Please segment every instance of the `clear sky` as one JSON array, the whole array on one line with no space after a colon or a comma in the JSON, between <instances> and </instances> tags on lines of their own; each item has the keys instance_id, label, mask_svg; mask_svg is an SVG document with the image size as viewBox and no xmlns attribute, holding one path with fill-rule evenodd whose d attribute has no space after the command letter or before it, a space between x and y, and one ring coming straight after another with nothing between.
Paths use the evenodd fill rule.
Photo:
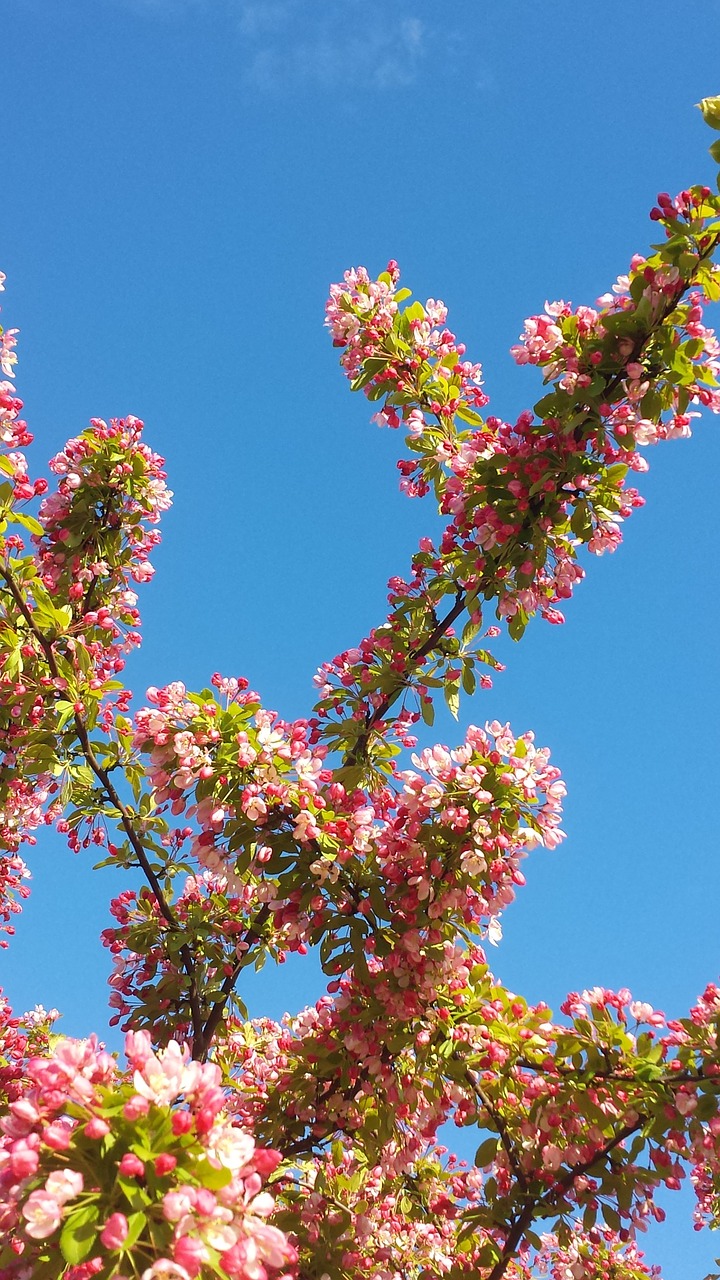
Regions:
<instances>
[{"instance_id":1,"label":"clear sky","mask_svg":"<svg viewBox=\"0 0 720 1280\"><path fill-rule=\"evenodd\" d=\"M214 670L247 676L269 705L288 717L308 712L315 666L363 636L383 616L386 578L403 569L433 513L397 494L396 437L370 425L368 403L349 394L321 320L328 285L355 263L376 272L395 256L411 289L448 303L452 327L484 365L494 413L511 417L539 396L538 374L516 369L507 353L527 316L552 297L591 303L653 238L646 215L658 191L714 179L706 132L693 103L720 90L720 4L715 0L445 0L277 0L15 0L1 14L4 197L0 211L0 268L8 274L3 320L22 329L17 383L35 439L33 472L92 416L140 415L150 444L165 456L177 502L165 522L155 582L142 593L146 643L127 674L136 691L177 678L201 688ZM624 985L677 1017L720 970L718 799L718 421L699 423L694 440L660 445L641 484L649 504L629 522L621 551L592 562L561 629L536 622L519 646L505 645L506 673L460 712L463 723L497 717L549 745L568 782L567 840L559 852L532 855L526 888L508 913L494 968L513 988L556 1005L570 988ZM39 1001L65 1010L63 1029L77 1035L105 1027L107 962L97 940L115 883L47 838L32 855L33 895L10 952L0 954L0 979L18 1009ZM653 1237L651 1251L669 1280L701 1280L719 1249L688 1227L690 1198L676 1199L673 1226ZM279 1014L316 998L322 988L312 962L265 975L247 994L253 1011ZM451 745L463 731L440 717L435 736Z\"/></svg>"}]
</instances>

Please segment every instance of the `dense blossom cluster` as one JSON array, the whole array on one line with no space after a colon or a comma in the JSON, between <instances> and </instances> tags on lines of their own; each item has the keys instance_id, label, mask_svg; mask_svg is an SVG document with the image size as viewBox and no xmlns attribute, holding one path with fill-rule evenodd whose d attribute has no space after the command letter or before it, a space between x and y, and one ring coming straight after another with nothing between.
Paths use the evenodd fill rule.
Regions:
<instances>
[{"instance_id":1,"label":"dense blossom cluster","mask_svg":"<svg viewBox=\"0 0 720 1280\"><path fill-rule=\"evenodd\" d=\"M619 1251L612 1231L595 1229L590 1232L583 1232L576 1229L566 1243L560 1244L555 1236L549 1235L543 1238L543 1256L540 1261L539 1274L554 1280L585 1280L589 1276L602 1280L643 1280L647 1277L652 1280L660 1275L660 1269L646 1264L642 1253L634 1242Z\"/></svg>"},{"instance_id":2,"label":"dense blossom cluster","mask_svg":"<svg viewBox=\"0 0 720 1280\"><path fill-rule=\"evenodd\" d=\"M303 1162L304 1173L293 1200L307 1215L325 1195L329 1205L352 1194L367 1205L366 1179L374 1182L386 1216L393 1220L402 1199L407 1229L417 1216L430 1240L469 1269L486 1267L504 1240L492 1223L520 1221L530 1203L539 1216L583 1214L584 1230L547 1239L542 1254L548 1266L579 1265L578 1257L604 1259L608 1275L645 1274L632 1243L624 1261L616 1252L651 1220L665 1217L653 1198L657 1187L678 1188L689 1164L694 1185L717 1186L717 1171L707 1167L718 1134L717 991L711 988L688 1020L668 1025L661 1013L623 993L597 989L569 996L565 1009L571 1025L553 1023L545 1006L530 1007L495 983L480 953L453 968L454 980L439 989L424 1009L416 998L404 1007L375 998L376 986L346 979L336 1002L327 998L282 1025L266 1021L236 1026L228 1045L240 1116L262 1132L283 1126L287 1150ZM475 1170L460 1180L451 1161L434 1165L435 1201L443 1205L439 1224L428 1219L428 1159L440 1125L450 1120L494 1133L478 1148ZM350 1184L338 1195L337 1141L330 1162L322 1144L328 1137L351 1134L354 1153L364 1152L361 1167L343 1150L342 1163L352 1169ZM352 1253L356 1225L346 1218L332 1247ZM404 1248L399 1231L393 1260L400 1275ZM494 1186L495 1212L491 1214L481 1188ZM364 1265L377 1265L379 1256L362 1255ZM412 1197L422 1170L422 1196ZM407 1024L413 1033L398 1053ZM607 1226L595 1229L598 1213Z\"/></svg>"},{"instance_id":3,"label":"dense blossom cluster","mask_svg":"<svg viewBox=\"0 0 720 1280\"><path fill-rule=\"evenodd\" d=\"M71 600L85 632L98 628L115 640L122 634L122 627L137 625L136 596L130 584L146 582L154 573L148 557L160 536L142 523L156 524L171 502L160 457L141 442L143 424L134 418L109 422L94 418L84 435L67 442L63 450L51 460L50 469L59 479L57 489L42 500L38 516L44 532L38 543L39 572L43 584L50 593ZM90 516L94 516L103 534L102 541L86 537ZM96 610L92 604L100 595L103 601Z\"/></svg>"},{"instance_id":4,"label":"dense blossom cluster","mask_svg":"<svg viewBox=\"0 0 720 1280\"><path fill-rule=\"evenodd\" d=\"M0 991L0 1109L4 1109L10 1101L16 1100L22 1092L24 1075L24 1064L31 1055L47 1052L51 1025L60 1016L56 1009L48 1011L39 1005L21 1017L15 1017L6 996Z\"/></svg>"},{"instance_id":5,"label":"dense blossom cluster","mask_svg":"<svg viewBox=\"0 0 720 1280\"><path fill-rule=\"evenodd\" d=\"M429 685L441 683L454 706L458 688L475 689L475 666L493 659L473 646L489 600L516 640L537 611L552 623L563 622L561 607L584 575L576 553L581 543L597 554L617 549L623 521L643 500L625 478L648 467L636 447L687 434L700 407L720 412L718 341L703 321L703 303L718 297L718 273L711 260L718 241L716 199L702 186L660 206L669 244L648 258L634 257L629 271L594 308L556 302L528 321L514 357L542 368L553 389L513 424L477 413L487 399L478 389L479 367L468 365L452 334L444 326L446 309L434 300L402 307L408 291L396 291L398 272L394 263L374 282L364 269L348 271L343 285L333 287L327 309L328 324L353 387L384 405L375 418L380 424L405 428L411 457L400 460L401 487L413 497L434 490L448 522L437 546L423 538L409 580L391 579L389 619L355 649L323 667L320 715L331 722L323 730L329 741L367 752L369 730L384 730L385 714L405 690L414 689L425 713ZM460 617L467 623L460 642L449 628ZM444 596L453 602L442 625L437 613ZM401 740L411 718L404 710L399 725ZM371 708L358 727L360 707Z\"/></svg>"},{"instance_id":6,"label":"dense blossom cluster","mask_svg":"<svg viewBox=\"0 0 720 1280\"><path fill-rule=\"evenodd\" d=\"M136 714L136 745L150 757L147 770L159 800L198 825L180 833L205 873L189 880L175 907L181 925L205 933L207 916L223 921L219 947L208 935L204 955L217 980L272 948L277 957L322 941L323 961L330 977L355 962L378 964L379 953L396 986L403 981L420 998L423 951L432 932L454 949L455 930L499 932L497 918L524 880L520 862L538 842L554 848L562 837L559 825L564 786L546 751L535 746L532 733L516 738L507 726L470 727L464 744L452 752L440 745L414 756L415 769L395 772L393 784L348 792L323 765L324 749L310 749L306 722L286 724L259 708L255 695L239 688L225 709L207 694L188 696L181 685L151 691L153 704ZM123 893L112 906L120 927L104 934L115 957L112 1004L126 1017L138 1001L149 1026L157 1019L158 998L168 1000L171 988L190 990L158 938L159 907L150 894Z\"/></svg>"},{"instance_id":7,"label":"dense blossom cluster","mask_svg":"<svg viewBox=\"0 0 720 1280\"><path fill-rule=\"evenodd\" d=\"M88 729L100 713L108 726L113 708L126 706L131 694L112 683L124 666L124 654L139 642L136 585L152 577L149 555L160 536L154 527L170 500L161 459L142 442L142 424L138 419L92 421L88 429L67 444L49 465L59 482L52 492L45 479L31 481L25 456L18 450L31 442L12 383L0 384L0 441L8 451L0 457L0 583L2 658L0 681L0 832L4 846L15 851L37 826L62 818L59 777L73 777L72 755L77 734L77 717L83 715ZM57 734L66 728L67 754L60 746L58 769ZM14 351L2 367L6 376L13 376ZM41 498L36 516L27 504Z\"/></svg>"},{"instance_id":8,"label":"dense blossom cluster","mask_svg":"<svg viewBox=\"0 0 720 1280\"><path fill-rule=\"evenodd\" d=\"M93 1037L86 1041L58 1040L48 1055L30 1058L25 1065L25 1088L8 1106L0 1142L0 1218L5 1244L1 1274L8 1280L23 1280L56 1258L69 1278L139 1276L146 1280L172 1275L173 1280L196 1276L206 1263L239 1280L263 1280L294 1261L295 1252L279 1229L267 1222L275 1201L262 1187L263 1179L278 1166L279 1153L256 1147L251 1134L235 1126L224 1113L225 1100L218 1066L194 1062L175 1040L156 1055L146 1032L127 1036L128 1071L124 1074Z\"/></svg>"},{"instance_id":9,"label":"dense blossom cluster","mask_svg":"<svg viewBox=\"0 0 720 1280\"><path fill-rule=\"evenodd\" d=\"M9 923L12 916L17 914L22 910L21 901L29 896L29 887L26 882L31 877L26 864L16 853L0 857L0 934L12 935L15 927ZM0 948L5 949L8 944L5 939L0 938Z\"/></svg>"},{"instance_id":10,"label":"dense blossom cluster","mask_svg":"<svg viewBox=\"0 0 720 1280\"><path fill-rule=\"evenodd\" d=\"M11 521L30 532L35 551L23 557L24 543L18 533L0 537L5 559L0 574L0 590L5 608L2 625L4 661L0 685L0 713L4 722L0 779L0 807L3 841L16 849L36 825L60 818L60 807L51 799L57 792L54 745L56 734L83 713L94 719L105 696L104 718L111 716L111 683L124 667L124 653L139 642L137 596L130 584L148 580L153 571L147 556L160 535L151 527L170 502L159 458L141 442L142 424L133 418L109 423L96 419L82 436L69 442L50 464L60 479L56 492L48 493L46 481L19 487L18 476L26 476L26 464L19 454L10 455L15 489L6 486L5 529ZM27 501L44 493L37 519L22 509ZM118 708L126 705L130 694L123 690L114 698ZM11 412L17 413L21 402L15 401Z\"/></svg>"},{"instance_id":11,"label":"dense blossom cluster","mask_svg":"<svg viewBox=\"0 0 720 1280\"><path fill-rule=\"evenodd\" d=\"M100 848L104 862L132 875L111 905L111 1023L127 1030L125 1070L99 1041L52 1038L53 1010L15 1017L0 997L0 1280L189 1280L214 1276L222 1280L431 1280L644 1280L657 1274L637 1249L636 1234L664 1216L655 1192L693 1183L697 1226L718 1224L720 1195L720 989L710 984L686 1018L672 1019L626 992L597 988L569 994L559 1017L507 990L489 970L485 946L499 942L501 913L524 882L523 860L537 845L558 846L564 785L545 748L498 722L469 727L459 747L417 746L418 720L431 724L438 691L457 715L460 695L488 685L499 663L487 647L505 625L516 640L534 613L556 623L584 572L578 553L613 551L640 496L626 479L647 469L640 447L686 434L702 409L720 412L720 347L702 312L720 293L713 257L720 244L720 199L703 186L660 199L652 214L666 238L592 307L553 303L526 322L514 358L542 369L547 394L513 423L487 416L481 370L450 330L442 302L409 303L395 262L376 280L358 268L332 289L326 319L348 378L377 405L376 422L407 433L400 485L410 497L434 492L444 524L439 539L422 538L408 575L390 579L388 619L317 672L317 701L306 719L283 721L242 679L212 676L212 688L194 694L178 681L152 690L135 716L118 676L139 635L136 586L149 580L159 518L170 502L162 460L144 444L139 420L95 420L50 462L55 487L30 478L23 450L31 441L13 385L16 331L0 333L0 593L0 930L8 934L28 886L19 848L46 822L65 834L72 849ZM280 1022L248 1019L238 986L244 971L316 948L329 984L317 1003ZM442 1145L448 1124L477 1132L475 1161L461 1162ZM720 99L703 104L708 123L720 129Z\"/></svg>"}]
</instances>

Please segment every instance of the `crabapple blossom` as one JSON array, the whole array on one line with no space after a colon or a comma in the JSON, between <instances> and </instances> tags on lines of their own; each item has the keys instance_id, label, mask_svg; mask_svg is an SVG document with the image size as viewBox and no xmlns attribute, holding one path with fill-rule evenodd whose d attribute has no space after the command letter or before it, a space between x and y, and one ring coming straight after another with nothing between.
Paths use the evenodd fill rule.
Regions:
<instances>
[{"instance_id":1,"label":"crabapple blossom","mask_svg":"<svg viewBox=\"0 0 720 1280\"><path fill-rule=\"evenodd\" d=\"M245 678L217 674L197 693L178 680L150 688L139 706L118 678L140 638L139 587L152 578L159 519L170 503L163 460L145 443L139 419L95 419L51 459L51 481L32 477L24 451L32 442L14 386L17 330L0 331L0 720L0 929L8 938L29 886L24 855L47 824L125 875L102 938L111 955L110 1024L124 1028L126 1067L98 1040L53 1036L56 1011L39 1007L16 1018L0 994L0 1280L205 1280L430 1280L538 1280L645 1280L659 1275L638 1250L637 1235L666 1214L657 1193L692 1185L697 1229L720 1222L720 986L710 982L685 1017L670 1018L625 988L570 991L558 1014L507 989L489 968L485 945L500 941L502 913L525 883L524 859L560 845L564 781L533 733L478 714L455 745L418 743L440 690L457 719L461 695L489 688L500 665L491 646L503 629L518 641L534 614L558 625L592 555L616 550L628 517L644 501L632 481L648 468L642 449L688 435L703 411L720 412L720 346L703 313L719 297L720 198L700 186L660 197L650 216L665 237L591 305L552 301L525 322L513 358L542 372L546 393L512 422L488 414L481 364L469 357L439 299L410 303L395 260L376 278L356 267L330 290L326 320L345 375L374 405L373 422L406 435L399 482L408 497L435 496L442 525L437 536L422 535L409 567L389 579L387 617L318 668L314 705L293 721L266 707ZM313 1004L278 1021L247 1018L241 991L250 969L316 950L327 988ZM444 1143L453 1126L477 1134L474 1161L459 1160ZM720 98L701 103L706 122L720 131Z\"/></svg>"},{"instance_id":2,"label":"crabapple blossom","mask_svg":"<svg viewBox=\"0 0 720 1280\"><path fill-rule=\"evenodd\" d=\"M0 1217L18 1261L5 1267L4 1275L21 1277L29 1260L41 1258L42 1244L33 1251L33 1241L44 1242L61 1230L60 1253L69 1265L92 1254L114 1269L117 1259L132 1247L132 1273L143 1259L151 1260L161 1246L166 1256L194 1276L214 1249L222 1265L223 1255L233 1249L229 1273L245 1280L262 1280L270 1271L293 1261L294 1250L280 1230L263 1223L274 1208L274 1198L262 1189L262 1176L254 1163L257 1153L260 1167L272 1168L249 1132L239 1130L225 1114L226 1097L218 1087L219 1067L191 1061L189 1051L173 1041L156 1056L145 1033L129 1035L126 1046L130 1066L124 1074L94 1038L84 1041L59 1040L46 1056L26 1060L24 1089L0 1123ZM56 1144L47 1141L50 1122L64 1117L70 1135L64 1162L59 1164ZM141 1188L151 1184L157 1178L159 1198L153 1203ZM138 1148L154 1155L154 1174L136 1154ZM96 1167L97 1186L88 1185L82 1169ZM127 1106L139 1094L149 1105L134 1111ZM237 1264L242 1250L253 1265ZM190 1124L175 1125L176 1116L186 1116ZM82 1221L76 1205L82 1196ZM91 1126L102 1119L102 1132Z\"/></svg>"}]
</instances>

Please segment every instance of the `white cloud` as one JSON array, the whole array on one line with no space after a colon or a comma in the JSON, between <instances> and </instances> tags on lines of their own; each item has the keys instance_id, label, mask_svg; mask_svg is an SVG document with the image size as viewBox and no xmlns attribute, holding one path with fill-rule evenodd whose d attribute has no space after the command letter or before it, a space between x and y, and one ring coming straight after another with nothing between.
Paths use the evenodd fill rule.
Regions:
<instances>
[{"instance_id":1,"label":"white cloud","mask_svg":"<svg viewBox=\"0 0 720 1280\"><path fill-rule=\"evenodd\" d=\"M417 18L413 17L402 21L401 26L406 41L409 48L420 49L423 41L424 31L424 24Z\"/></svg>"},{"instance_id":2,"label":"white cloud","mask_svg":"<svg viewBox=\"0 0 720 1280\"><path fill-rule=\"evenodd\" d=\"M398 0L390 5L387 0L105 0L144 15L165 20L192 15L202 22L221 22L238 44L242 79L255 89L273 94L307 86L336 92L365 90L390 91L414 83L432 45L435 55L447 42L446 31L430 31L426 23L415 15L412 0Z\"/></svg>"},{"instance_id":3,"label":"white cloud","mask_svg":"<svg viewBox=\"0 0 720 1280\"><path fill-rule=\"evenodd\" d=\"M404 17L389 13L386 6L369 3L357 5L350 0L308 15L308 5L301 0L285 0L281 3L242 3L239 8L238 27L246 52L245 78L257 88L271 92L303 84L335 89L391 89L412 83L424 58L427 40L425 25L416 17Z\"/></svg>"}]
</instances>

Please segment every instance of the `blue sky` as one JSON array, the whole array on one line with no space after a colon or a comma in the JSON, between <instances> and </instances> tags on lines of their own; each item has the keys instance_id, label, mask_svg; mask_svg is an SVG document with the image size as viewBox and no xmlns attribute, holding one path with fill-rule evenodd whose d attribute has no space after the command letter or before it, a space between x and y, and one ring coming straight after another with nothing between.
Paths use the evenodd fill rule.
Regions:
<instances>
[{"instance_id":1,"label":"blue sky","mask_svg":"<svg viewBox=\"0 0 720 1280\"><path fill-rule=\"evenodd\" d=\"M705 130L693 103L720 90L720 5L716 0L451 2L272 0L18 0L2 16L5 199L0 210L5 323L22 327L18 384L35 437L34 471L91 417L135 413L147 421L147 439L166 457L176 504L165 521L155 583L143 592L146 643L127 674L136 691L177 678L201 688L214 670L247 675L269 705L290 717L308 711L316 665L365 634L383 614L386 578L403 568L433 513L397 493L396 437L370 426L368 404L348 392L321 322L328 285L353 263L378 271L394 256L415 293L445 299L453 327L484 365L493 411L510 417L539 396L538 375L515 368L507 353L528 315L550 297L590 303L653 237L646 215L658 191L714 178ZM525 890L508 914L495 969L513 988L556 1005L569 988L624 985L677 1016L720 970L717 745L718 693L717 421L702 421L693 440L652 451L643 489L649 504L630 521L620 553L592 561L562 629L536 623L520 646L505 645L506 674L460 712L463 723L497 717L549 744L568 782L567 841L557 854L534 853ZM106 958L96 941L114 884L48 838L33 853L34 893L11 950L0 956L0 977L15 1005L57 1004L72 1035L104 1027ZM653 1237L652 1253L672 1280L704 1276L716 1252L711 1237L695 1237L676 1210L672 1227ZM312 963L263 978L248 994L253 1011L279 1014L321 994ZM452 744L461 730L441 718L435 737Z\"/></svg>"}]
</instances>

